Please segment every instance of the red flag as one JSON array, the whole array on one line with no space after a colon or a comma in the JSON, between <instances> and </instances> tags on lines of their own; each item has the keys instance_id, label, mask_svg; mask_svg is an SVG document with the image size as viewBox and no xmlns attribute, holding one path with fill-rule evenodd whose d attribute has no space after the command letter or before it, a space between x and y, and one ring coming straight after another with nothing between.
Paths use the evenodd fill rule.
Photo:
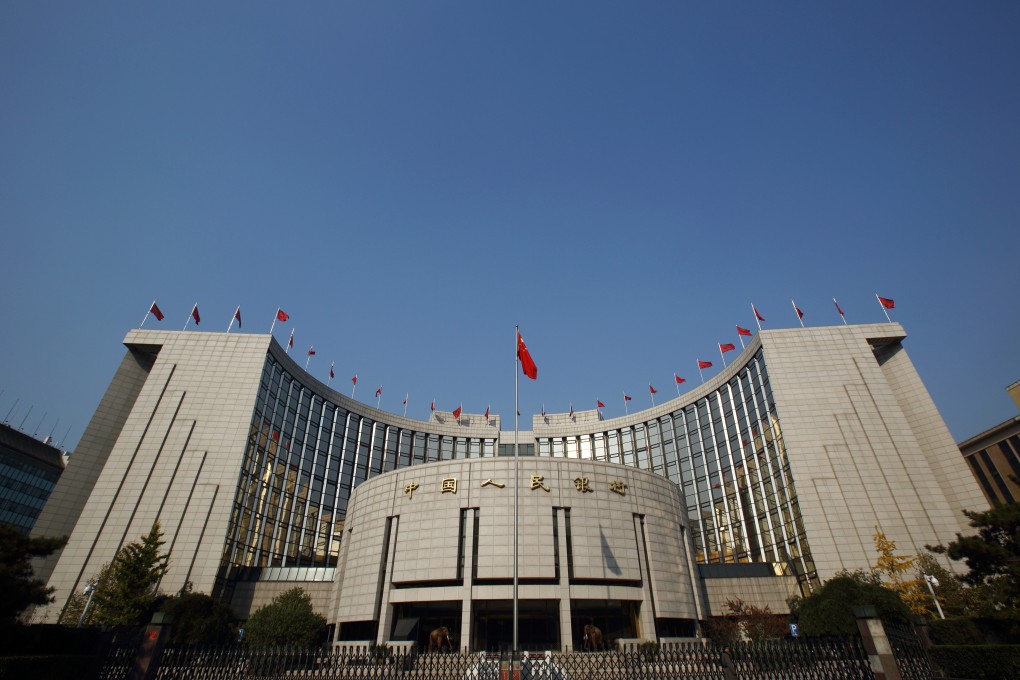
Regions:
<instances>
[{"instance_id":1,"label":"red flag","mask_svg":"<svg viewBox=\"0 0 1020 680\"><path fill-rule=\"evenodd\" d=\"M712 362L699 360L697 361L699 369L709 368L713 366Z\"/></svg>"},{"instance_id":2,"label":"red flag","mask_svg":"<svg viewBox=\"0 0 1020 680\"><path fill-rule=\"evenodd\" d=\"M545 417L546 413L544 405L544 403L543 402L541 409L541 416L544 417Z\"/></svg>"},{"instance_id":3,"label":"red flag","mask_svg":"<svg viewBox=\"0 0 1020 680\"><path fill-rule=\"evenodd\" d=\"M163 313L161 311L157 305L155 301L154 301L151 306L149 311L156 317L158 321L162 321L164 317Z\"/></svg>"},{"instance_id":4,"label":"red flag","mask_svg":"<svg viewBox=\"0 0 1020 680\"><path fill-rule=\"evenodd\" d=\"M382 391L382 386L379 386L376 391L375 396L378 397L381 395Z\"/></svg>"},{"instance_id":5,"label":"red flag","mask_svg":"<svg viewBox=\"0 0 1020 680\"><path fill-rule=\"evenodd\" d=\"M403 405L405 405L406 406L408 398L406 395L405 398L403 401Z\"/></svg>"},{"instance_id":6,"label":"red flag","mask_svg":"<svg viewBox=\"0 0 1020 680\"><path fill-rule=\"evenodd\" d=\"M242 327L241 317L239 307L236 308L234 318L237 320L239 328Z\"/></svg>"},{"instance_id":7,"label":"red flag","mask_svg":"<svg viewBox=\"0 0 1020 680\"><path fill-rule=\"evenodd\" d=\"M720 343L719 346L721 352L726 352L735 350L735 345L731 343Z\"/></svg>"},{"instance_id":8,"label":"red flag","mask_svg":"<svg viewBox=\"0 0 1020 680\"><path fill-rule=\"evenodd\" d=\"M293 347L293 341L294 331L293 329L290 335L288 343L288 349Z\"/></svg>"},{"instance_id":9,"label":"red flag","mask_svg":"<svg viewBox=\"0 0 1020 680\"><path fill-rule=\"evenodd\" d=\"M799 318L802 319L804 315L804 314L800 308L794 304L795 310Z\"/></svg>"},{"instance_id":10,"label":"red flag","mask_svg":"<svg viewBox=\"0 0 1020 680\"><path fill-rule=\"evenodd\" d=\"M307 355L310 356L317 354L313 347L310 347L308 350Z\"/></svg>"},{"instance_id":11,"label":"red flag","mask_svg":"<svg viewBox=\"0 0 1020 680\"><path fill-rule=\"evenodd\" d=\"M624 396L625 401L631 401L632 399L630 396L625 393Z\"/></svg>"},{"instance_id":12,"label":"red flag","mask_svg":"<svg viewBox=\"0 0 1020 680\"><path fill-rule=\"evenodd\" d=\"M356 385L358 380L357 374L351 378L352 384Z\"/></svg>"},{"instance_id":13,"label":"red flag","mask_svg":"<svg viewBox=\"0 0 1020 680\"><path fill-rule=\"evenodd\" d=\"M462 405L459 405L452 413L452 414L455 419L459 419L461 415L462 411Z\"/></svg>"},{"instance_id":14,"label":"red flag","mask_svg":"<svg viewBox=\"0 0 1020 680\"><path fill-rule=\"evenodd\" d=\"M192 318L195 320L196 325L200 325L200 316L196 303L191 313Z\"/></svg>"},{"instance_id":15,"label":"red flag","mask_svg":"<svg viewBox=\"0 0 1020 680\"><path fill-rule=\"evenodd\" d=\"M894 300L878 296L878 299L883 307L887 309L894 309L895 305L894 304Z\"/></svg>"},{"instance_id":16,"label":"red flag","mask_svg":"<svg viewBox=\"0 0 1020 680\"><path fill-rule=\"evenodd\" d=\"M434 399L431 403L431 405L430 410L434 412L435 410L435 402Z\"/></svg>"},{"instance_id":17,"label":"red flag","mask_svg":"<svg viewBox=\"0 0 1020 680\"><path fill-rule=\"evenodd\" d=\"M574 414L574 411L572 407L572 402L571 402L569 410L569 414L568 417L572 418Z\"/></svg>"},{"instance_id":18,"label":"red flag","mask_svg":"<svg viewBox=\"0 0 1020 680\"><path fill-rule=\"evenodd\" d=\"M330 368L329 375L329 376L331 379L335 378L334 370L334 366L332 363Z\"/></svg>"},{"instance_id":19,"label":"red flag","mask_svg":"<svg viewBox=\"0 0 1020 680\"><path fill-rule=\"evenodd\" d=\"M278 321L284 322L288 321L289 315L281 309L279 307L276 317Z\"/></svg>"},{"instance_id":20,"label":"red flag","mask_svg":"<svg viewBox=\"0 0 1020 680\"><path fill-rule=\"evenodd\" d=\"M489 419L490 409L490 408L487 404L487 408L484 415L485 419L487 420Z\"/></svg>"},{"instance_id":21,"label":"red flag","mask_svg":"<svg viewBox=\"0 0 1020 680\"><path fill-rule=\"evenodd\" d=\"M674 374L674 376L676 384L681 384L685 382L685 379L680 377L676 374Z\"/></svg>"},{"instance_id":22,"label":"red flag","mask_svg":"<svg viewBox=\"0 0 1020 680\"><path fill-rule=\"evenodd\" d=\"M599 400L597 400L597 408L603 408L606 406Z\"/></svg>"},{"instance_id":23,"label":"red flag","mask_svg":"<svg viewBox=\"0 0 1020 680\"><path fill-rule=\"evenodd\" d=\"M764 317L762 317L755 307L752 304L752 308L755 315L758 320L763 322L765 321Z\"/></svg>"},{"instance_id":24,"label":"red flag","mask_svg":"<svg viewBox=\"0 0 1020 680\"><path fill-rule=\"evenodd\" d=\"M533 380L537 379L537 367L530 354L525 344L519 331L517 332L518 345L518 357L521 363L522 370L525 375Z\"/></svg>"},{"instance_id":25,"label":"red flag","mask_svg":"<svg viewBox=\"0 0 1020 680\"><path fill-rule=\"evenodd\" d=\"M649 388L650 394L656 394L657 392L657 390L651 385L649 385Z\"/></svg>"},{"instance_id":26,"label":"red flag","mask_svg":"<svg viewBox=\"0 0 1020 680\"><path fill-rule=\"evenodd\" d=\"M749 330L743 328L738 325L736 328L738 335L743 336L752 337L753 333Z\"/></svg>"},{"instance_id":27,"label":"red flag","mask_svg":"<svg viewBox=\"0 0 1020 680\"><path fill-rule=\"evenodd\" d=\"M845 318L845 314L838 304L838 303L834 297L833 301L840 316Z\"/></svg>"}]
</instances>

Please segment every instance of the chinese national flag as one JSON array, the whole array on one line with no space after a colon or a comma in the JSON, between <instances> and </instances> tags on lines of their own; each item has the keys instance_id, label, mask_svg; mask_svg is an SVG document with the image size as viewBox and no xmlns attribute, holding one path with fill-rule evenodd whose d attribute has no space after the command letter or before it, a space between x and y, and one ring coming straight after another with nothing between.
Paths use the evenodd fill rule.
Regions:
<instances>
[{"instance_id":1,"label":"chinese national flag","mask_svg":"<svg viewBox=\"0 0 1020 680\"><path fill-rule=\"evenodd\" d=\"M352 384L356 385L357 383L358 378L357 375L356 375L351 378Z\"/></svg>"},{"instance_id":2,"label":"chinese national flag","mask_svg":"<svg viewBox=\"0 0 1020 680\"><path fill-rule=\"evenodd\" d=\"M375 394L375 396L379 397L381 395L382 391L382 386L380 386L377 390Z\"/></svg>"},{"instance_id":3,"label":"chinese national flag","mask_svg":"<svg viewBox=\"0 0 1020 680\"><path fill-rule=\"evenodd\" d=\"M158 321L162 321L164 317L163 313L161 311L154 301L151 306L149 311L156 317Z\"/></svg>"},{"instance_id":4,"label":"chinese national flag","mask_svg":"<svg viewBox=\"0 0 1020 680\"><path fill-rule=\"evenodd\" d=\"M234 318L237 320L239 328L243 327L242 326L241 317L239 307L235 310L235 313Z\"/></svg>"},{"instance_id":5,"label":"chinese national flag","mask_svg":"<svg viewBox=\"0 0 1020 680\"><path fill-rule=\"evenodd\" d=\"M435 410L435 403L434 399L431 403L430 410L434 412Z\"/></svg>"},{"instance_id":6,"label":"chinese national flag","mask_svg":"<svg viewBox=\"0 0 1020 680\"><path fill-rule=\"evenodd\" d=\"M834 297L833 301L837 310L840 315L840 316L845 318L845 314L844 312L838 304L838 303Z\"/></svg>"},{"instance_id":7,"label":"chinese national flag","mask_svg":"<svg viewBox=\"0 0 1020 680\"><path fill-rule=\"evenodd\" d=\"M489 419L490 409L490 408L487 404L487 408L484 415L485 419L487 420Z\"/></svg>"},{"instance_id":8,"label":"chinese national flag","mask_svg":"<svg viewBox=\"0 0 1020 680\"><path fill-rule=\"evenodd\" d=\"M292 333L290 335L288 343L288 349L293 347L293 338L294 332L292 329Z\"/></svg>"},{"instance_id":9,"label":"chinese national flag","mask_svg":"<svg viewBox=\"0 0 1020 680\"><path fill-rule=\"evenodd\" d=\"M452 414L455 419L459 419L461 415L462 411L462 406L459 405L458 408L453 411Z\"/></svg>"},{"instance_id":10,"label":"chinese national flag","mask_svg":"<svg viewBox=\"0 0 1020 680\"><path fill-rule=\"evenodd\" d=\"M570 405L568 418L569 417L572 418L574 414L574 411L572 407L572 402Z\"/></svg>"},{"instance_id":11,"label":"chinese national flag","mask_svg":"<svg viewBox=\"0 0 1020 680\"><path fill-rule=\"evenodd\" d=\"M697 361L699 369L703 369L712 367L712 362L700 360Z\"/></svg>"},{"instance_id":12,"label":"chinese national flag","mask_svg":"<svg viewBox=\"0 0 1020 680\"><path fill-rule=\"evenodd\" d=\"M674 376L676 384L681 384L685 382L685 379L680 377L676 374L674 374Z\"/></svg>"},{"instance_id":13,"label":"chinese national flag","mask_svg":"<svg viewBox=\"0 0 1020 680\"><path fill-rule=\"evenodd\" d=\"M735 345L731 343L720 343L719 347L721 352L726 352L735 350Z\"/></svg>"},{"instance_id":14,"label":"chinese national flag","mask_svg":"<svg viewBox=\"0 0 1020 680\"><path fill-rule=\"evenodd\" d=\"M756 318L760 321L764 322L766 320L760 314L754 306L752 306L752 308Z\"/></svg>"},{"instance_id":15,"label":"chinese national flag","mask_svg":"<svg viewBox=\"0 0 1020 680\"><path fill-rule=\"evenodd\" d=\"M624 394L624 397L625 401L630 401L633 399L628 395Z\"/></svg>"},{"instance_id":16,"label":"chinese national flag","mask_svg":"<svg viewBox=\"0 0 1020 680\"><path fill-rule=\"evenodd\" d=\"M199 311L196 304L193 308L191 315L195 321L196 325L200 325L200 318Z\"/></svg>"},{"instance_id":17,"label":"chinese national flag","mask_svg":"<svg viewBox=\"0 0 1020 680\"><path fill-rule=\"evenodd\" d=\"M316 352L313 347L310 347L307 354L309 355L307 356L311 356L316 354Z\"/></svg>"},{"instance_id":18,"label":"chinese national flag","mask_svg":"<svg viewBox=\"0 0 1020 680\"><path fill-rule=\"evenodd\" d=\"M657 390L651 385L649 385L649 388L650 394L656 394L657 392Z\"/></svg>"},{"instance_id":19,"label":"chinese national flag","mask_svg":"<svg viewBox=\"0 0 1020 680\"><path fill-rule=\"evenodd\" d=\"M603 408L606 406L599 400L597 400L597 408Z\"/></svg>"},{"instance_id":20,"label":"chinese national flag","mask_svg":"<svg viewBox=\"0 0 1020 680\"><path fill-rule=\"evenodd\" d=\"M887 309L894 309L895 305L894 304L894 300L886 298L879 296L878 299L883 307Z\"/></svg>"},{"instance_id":21,"label":"chinese national flag","mask_svg":"<svg viewBox=\"0 0 1020 680\"><path fill-rule=\"evenodd\" d=\"M334 369L332 364L330 368L329 376L331 379L335 378Z\"/></svg>"},{"instance_id":22,"label":"chinese national flag","mask_svg":"<svg viewBox=\"0 0 1020 680\"><path fill-rule=\"evenodd\" d=\"M518 357L521 363L523 373L528 377L533 380L537 379L537 367L530 354L526 345L523 340L518 330Z\"/></svg>"},{"instance_id":23,"label":"chinese national flag","mask_svg":"<svg viewBox=\"0 0 1020 680\"><path fill-rule=\"evenodd\" d=\"M802 319L804 315L802 311L798 306L794 305L797 314L800 319Z\"/></svg>"},{"instance_id":24,"label":"chinese national flag","mask_svg":"<svg viewBox=\"0 0 1020 680\"><path fill-rule=\"evenodd\" d=\"M752 337L752 332L739 326L736 326L737 333L741 336Z\"/></svg>"},{"instance_id":25,"label":"chinese national flag","mask_svg":"<svg viewBox=\"0 0 1020 680\"><path fill-rule=\"evenodd\" d=\"M276 316L277 320L282 321L280 322L285 322L289 319L289 315L281 309L278 308L278 311Z\"/></svg>"}]
</instances>

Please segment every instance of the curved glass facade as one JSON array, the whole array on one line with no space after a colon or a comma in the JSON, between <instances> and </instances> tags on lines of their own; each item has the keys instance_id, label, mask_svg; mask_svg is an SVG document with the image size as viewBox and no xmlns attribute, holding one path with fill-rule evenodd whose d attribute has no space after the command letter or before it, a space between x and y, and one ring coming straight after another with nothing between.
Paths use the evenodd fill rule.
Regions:
<instances>
[{"instance_id":1,"label":"curved glass facade","mask_svg":"<svg viewBox=\"0 0 1020 680\"><path fill-rule=\"evenodd\" d=\"M316 568L336 566L346 509L352 489L368 478L399 467L440 460L494 455L496 437L488 438L446 436L379 422L339 406L302 383L269 353L262 376L233 507L224 554L224 566L236 568Z\"/></svg>"},{"instance_id":2,"label":"curved glass facade","mask_svg":"<svg viewBox=\"0 0 1020 680\"><path fill-rule=\"evenodd\" d=\"M336 567L346 508L352 489L370 477L397 468L434 461L497 455L501 448L496 430L492 437L454 436L429 431L433 423L393 418L412 428L378 421L340 405L330 390L313 389L300 381L318 385L314 379L295 376L270 351L264 367L228 531L223 565L242 578L245 568L268 570L318 569ZM688 521L699 563L767 562L783 573L794 572L803 583L816 580L761 348L734 376L713 392L663 415L648 419L648 411L630 415L630 424L576 435L554 436L544 430L527 449L532 455L589 459L629 465L664 475L680 487L687 502Z\"/></svg>"},{"instance_id":3,"label":"curved glass facade","mask_svg":"<svg viewBox=\"0 0 1020 680\"><path fill-rule=\"evenodd\" d=\"M640 420L642 413L634 414L636 421L628 426L565 437L540 437L537 441L539 456L589 458L635 466L664 475L681 487L687 506L689 525L699 563L767 562L775 564L778 571L792 570L802 582L813 582L817 578L809 550L762 351L758 351L742 369L719 389L666 415L649 420Z\"/></svg>"}]
</instances>

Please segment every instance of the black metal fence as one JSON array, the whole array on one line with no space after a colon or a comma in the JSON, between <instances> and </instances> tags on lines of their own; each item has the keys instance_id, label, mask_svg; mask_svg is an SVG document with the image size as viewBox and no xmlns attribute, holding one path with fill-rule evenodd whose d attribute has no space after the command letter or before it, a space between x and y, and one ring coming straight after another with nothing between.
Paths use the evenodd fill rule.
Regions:
<instances>
[{"instance_id":1,"label":"black metal fence","mask_svg":"<svg viewBox=\"0 0 1020 680\"><path fill-rule=\"evenodd\" d=\"M611 651L563 653L556 652L526 653L515 659L508 653L399 653L386 648L336 649L331 648L311 649L228 647L167 647L158 662L157 680L256 680L312 678L326 680L512 680L643 680L690 678L705 680L723 678L721 647L699 643L683 643L653 653ZM873 680L874 676L859 638L785 640L734 645L731 656L739 678L759 680ZM101 673L102 680L121 680L128 677L138 648L114 647Z\"/></svg>"}]
</instances>

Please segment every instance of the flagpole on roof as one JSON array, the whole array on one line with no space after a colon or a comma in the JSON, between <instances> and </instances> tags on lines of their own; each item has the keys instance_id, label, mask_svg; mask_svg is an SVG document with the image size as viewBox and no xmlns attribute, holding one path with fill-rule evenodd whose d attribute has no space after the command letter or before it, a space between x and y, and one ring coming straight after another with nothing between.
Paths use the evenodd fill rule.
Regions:
<instances>
[{"instance_id":1,"label":"flagpole on roof","mask_svg":"<svg viewBox=\"0 0 1020 680\"><path fill-rule=\"evenodd\" d=\"M838 304L837 300L833 296L833 301L840 315L844 325L848 325L845 315L843 311Z\"/></svg>"},{"instance_id":2,"label":"flagpole on roof","mask_svg":"<svg viewBox=\"0 0 1020 680\"><path fill-rule=\"evenodd\" d=\"M327 382L327 386L330 386L331 381L333 378L335 362L332 362L331 364L328 381Z\"/></svg>"},{"instance_id":3,"label":"flagpole on roof","mask_svg":"<svg viewBox=\"0 0 1020 680\"><path fill-rule=\"evenodd\" d=\"M649 390L652 403L653 407L655 406L655 402L654 397L655 392L651 384L649 382Z\"/></svg>"},{"instance_id":4,"label":"flagpole on roof","mask_svg":"<svg viewBox=\"0 0 1020 680\"><path fill-rule=\"evenodd\" d=\"M625 392L623 392L624 398L625 414L629 414L629 411L627 405L628 398Z\"/></svg>"},{"instance_id":5,"label":"flagpole on roof","mask_svg":"<svg viewBox=\"0 0 1020 680\"><path fill-rule=\"evenodd\" d=\"M409 396L409 392L405 394L405 398L403 406L404 406L403 413L403 415L406 419L407 404Z\"/></svg>"},{"instance_id":6,"label":"flagpole on roof","mask_svg":"<svg viewBox=\"0 0 1020 680\"><path fill-rule=\"evenodd\" d=\"M292 329L287 345L285 349L285 354L289 355L289 350L292 346L294 333L296 329Z\"/></svg>"},{"instance_id":7,"label":"flagpole on roof","mask_svg":"<svg viewBox=\"0 0 1020 680\"><path fill-rule=\"evenodd\" d=\"M156 299L154 299L152 303L148 309L139 327L139 329L143 327L145 322L149 316L153 308L156 304Z\"/></svg>"},{"instance_id":8,"label":"flagpole on roof","mask_svg":"<svg viewBox=\"0 0 1020 680\"><path fill-rule=\"evenodd\" d=\"M380 386L377 390L376 394L377 400L377 409L380 407L381 399L382 386L380 384Z\"/></svg>"},{"instance_id":9,"label":"flagpole on roof","mask_svg":"<svg viewBox=\"0 0 1020 680\"><path fill-rule=\"evenodd\" d=\"M699 373L701 377L701 381L703 385L704 380L703 371L701 366L701 362L699 359L698 361L698 365Z\"/></svg>"},{"instance_id":10,"label":"flagpole on roof","mask_svg":"<svg viewBox=\"0 0 1020 680\"><path fill-rule=\"evenodd\" d=\"M885 304L883 304L881 297L876 293L876 299L879 303L887 319L887 321L891 323L891 319L888 313L888 309Z\"/></svg>"},{"instance_id":11,"label":"flagpole on roof","mask_svg":"<svg viewBox=\"0 0 1020 680\"><path fill-rule=\"evenodd\" d=\"M239 305L238 305L233 316L232 316L226 332L229 333L232 327L233 323L233 321L239 317Z\"/></svg>"},{"instance_id":12,"label":"flagpole on roof","mask_svg":"<svg viewBox=\"0 0 1020 680\"><path fill-rule=\"evenodd\" d=\"M515 325L515 346L514 383L515 387L514 474L514 510L513 575L513 638L512 653L516 655L518 648L519 605L519 584L518 563L519 541L519 447L519 378L517 369L520 358L520 340L519 325Z\"/></svg>"},{"instance_id":13,"label":"flagpole on roof","mask_svg":"<svg viewBox=\"0 0 1020 680\"><path fill-rule=\"evenodd\" d=\"M192 313L188 315L188 319L185 323L184 330L188 330L188 325L191 321L198 309L198 303L195 303L195 305L192 309ZM888 317L888 314L884 315ZM196 324L198 323L196 320Z\"/></svg>"},{"instance_id":14,"label":"flagpole on roof","mask_svg":"<svg viewBox=\"0 0 1020 680\"><path fill-rule=\"evenodd\" d=\"M679 384L680 384L679 380L679 376L675 373L674 374L674 381L678 397L680 397L680 391Z\"/></svg>"},{"instance_id":15,"label":"flagpole on roof","mask_svg":"<svg viewBox=\"0 0 1020 680\"><path fill-rule=\"evenodd\" d=\"M282 308L277 307L279 308L277 312L274 316L270 331L271 336L275 328L275 324L279 316L279 314Z\"/></svg>"},{"instance_id":16,"label":"flagpole on roof","mask_svg":"<svg viewBox=\"0 0 1020 680\"><path fill-rule=\"evenodd\" d=\"M352 379L352 393L351 397L353 401L355 393L357 382L357 372Z\"/></svg>"},{"instance_id":17,"label":"flagpole on roof","mask_svg":"<svg viewBox=\"0 0 1020 680\"><path fill-rule=\"evenodd\" d=\"M761 331L761 325L758 313L753 303L752 304L752 310L759 332Z\"/></svg>"},{"instance_id":18,"label":"flagpole on roof","mask_svg":"<svg viewBox=\"0 0 1020 680\"><path fill-rule=\"evenodd\" d=\"M721 343L717 343L719 348L721 358L725 367L726 366L726 362L724 353L722 349L722 345Z\"/></svg>"},{"instance_id":19,"label":"flagpole on roof","mask_svg":"<svg viewBox=\"0 0 1020 680\"><path fill-rule=\"evenodd\" d=\"M795 303L796 302L791 298L791 303L795 311L795 313L798 318L801 327L804 328L803 316L801 312Z\"/></svg>"}]
</instances>

